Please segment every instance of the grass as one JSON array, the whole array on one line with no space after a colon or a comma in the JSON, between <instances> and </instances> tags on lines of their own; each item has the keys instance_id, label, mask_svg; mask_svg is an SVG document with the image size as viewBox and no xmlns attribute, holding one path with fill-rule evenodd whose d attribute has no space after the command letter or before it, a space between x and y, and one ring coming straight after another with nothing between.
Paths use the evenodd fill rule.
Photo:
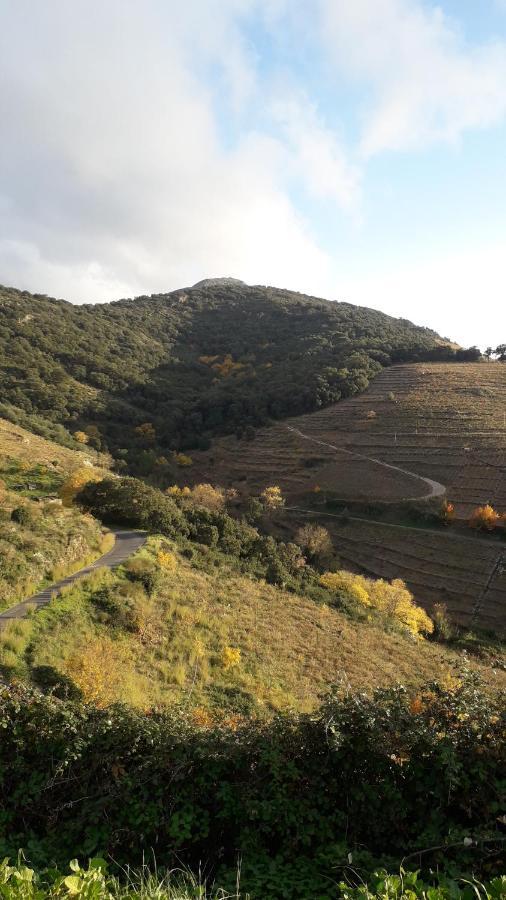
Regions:
<instances>
[{"instance_id":1,"label":"grass","mask_svg":"<svg viewBox=\"0 0 506 900\"><path fill-rule=\"evenodd\" d=\"M38 503L28 500L20 501L16 494L2 489L0 500L0 611L28 598L38 590L78 570L110 549L110 537L103 535L99 523L90 517L81 515L76 509L68 509L48 503ZM11 510L22 505L27 513L27 521L23 524L11 518Z\"/></svg>"},{"instance_id":2,"label":"grass","mask_svg":"<svg viewBox=\"0 0 506 900\"><path fill-rule=\"evenodd\" d=\"M32 468L39 464L56 473L67 473L83 466L86 460L103 468L108 468L110 464L110 458L105 454L99 454L93 449L86 447L81 450L67 448L37 435L0 417L0 459L3 463L15 460Z\"/></svg>"},{"instance_id":3,"label":"grass","mask_svg":"<svg viewBox=\"0 0 506 900\"><path fill-rule=\"evenodd\" d=\"M205 724L209 716L246 715L264 717L279 709L313 710L331 684L341 680L353 687L367 690L397 682L414 683L448 672L463 657L440 645L409 638L368 621L355 622L335 609L228 571L223 568L198 571L179 555L176 573L165 573L155 596L149 598L139 583L131 582L122 571L98 571L67 590L31 620L29 637L17 658L17 672L36 681L40 672L61 673L82 687L99 706L118 700L142 709L179 704L190 706ZM492 689L506 686L506 673L473 661ZM152 538L138 556L153 559L162 539ZM239 660L229 667L225 660L239 650Z\"/></svg>"}]
</instances>

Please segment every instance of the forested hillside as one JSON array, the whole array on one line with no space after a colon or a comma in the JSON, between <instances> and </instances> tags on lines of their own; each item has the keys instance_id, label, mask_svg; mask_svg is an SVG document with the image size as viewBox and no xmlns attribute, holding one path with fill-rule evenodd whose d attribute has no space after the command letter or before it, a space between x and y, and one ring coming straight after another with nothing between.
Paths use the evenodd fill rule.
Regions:
<instances>
[{"instance_id":1,"label":"forested hillside","mask_svg":"<svg viewBox=\"0 0 506 900\"><path fill-rule=\"evenodd\" d=\"M214 434L235 432L251 437L254 428L271 420L310 411L363 390L382 366L404 360L451 359L461 352L432 331L370 309L320 299L269 287L251 287L228 278L202 282L191 288L107 304L77 306L64 301L0 287L0 375L2 382L0 415L63 443L77 432L86 443L135 461L136 472L149 471L163 452L199 446L205 448Z\"/></svg>"}]
</instances>

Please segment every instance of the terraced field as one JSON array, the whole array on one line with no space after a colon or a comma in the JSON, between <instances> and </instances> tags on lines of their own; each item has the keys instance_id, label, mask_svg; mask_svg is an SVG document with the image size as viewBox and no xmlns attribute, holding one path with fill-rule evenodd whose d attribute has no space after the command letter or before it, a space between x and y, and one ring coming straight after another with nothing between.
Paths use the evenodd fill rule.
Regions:
<instances>
[{"instance_id":1,"label":"terraced field","mask_svg":"<svg viewBox=\"0 0 506 900\"><path fill-rule=\"evenodd\" d=\"M321 410L259 431L254 441L246 442L226 438L216 442L209 453L195 454L194 477L205 478L251 491L273 482L279 484L293 502L317 488L330 491L341 499L398 501L427 495L427 484L418 475L446 485L448 498L455 502L458 516L467 517L476 505L491 502L500 509L506 509L506 366L499 363L458 364L409 364L385 369L364 393ZM402 472L380 466L378 460L406 471Z\"/></svg>"},{"instance_id":2,"label":"terraced field","mask_svg":"<svg viewBox=\"0 0 506 900\"><path fill-rule=\"evenodd\" d=\"M466 536L445 531L434 531L354 519L344 524L333 514L291 511L277 518L275 525L279 535L289 539L304 521L317 519L330 533L342 567L377 578L402 578L413 592L418 602L430 613L434 603L444 602L451 619L466 627L476 626L506 636L506 549L500 541L489 540L473 534Z\"/></svg>"},{"instance_id":3,"label":"terraced field","mask_svg":"<svg viewBox=\"0 0 506 900\"><path fill-rule=\"evenodd\" d=\"M217 442L209 453L196 454L192 477L234 486L244 493L254 493L268 484L280 484L290 506L307 506L325 493L345 501L358 500L395 502L427 496L427 478L446 486L448 498L455 504L458 517L465 520L476 506L489 502L506 512L506 366L498 363L457 364L414 364L394 366L383 371L364 393L313 413L261 430L250 443L229 438ZM445 602L452 617L461 623L506 633L506 551L502 542L449 530L431 531L357 520L345 526L327 515L325 525L330 530L344 566L373 576L405 579L421 605L430 610L434 602ZM286 514L285 526L292 535L297 525L297 513Z\"/></svg>"}]
</instances>

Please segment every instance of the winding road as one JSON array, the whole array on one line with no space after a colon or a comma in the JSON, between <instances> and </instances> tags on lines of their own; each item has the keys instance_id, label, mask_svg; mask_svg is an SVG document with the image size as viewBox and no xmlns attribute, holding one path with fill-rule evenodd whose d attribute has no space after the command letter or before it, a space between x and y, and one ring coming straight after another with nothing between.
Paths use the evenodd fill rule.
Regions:
<instances>
[{"instance_id":1,"label":"winding road","mask_svg":"<svg viewBox=\"0 0 506 900\"><path fill-rule=\"evenodd\" d=\"M349 455L355 458L364 460L382 467L416 479L422 482L430 488L429 492L417 497L403 498L403 502L408 502L418 500L424 500L436 497L443 497L446 492L446 487L441 483L395 465L389 464L375 458L328 443L312 437L298 429L285 425L286 429L311 442L337 451L341 453Z\"/></svg>"},{"instance_id":2,"label":"winding road","mask_svg":"<svg viewBox=\"0 0 506 900\"><path fill-rule=\"evenodd\" d=\"M37 610L49 604L54 597L64 588L99 568L106 567L111 569L121 564L145 543L147 535L142 532L123 529L110 529L115 537L115 543L113 548L94 562L50 586L12 607L0 613L0 628L10 620L24 618L30 610Z\"/></svg>"}]
</instances>

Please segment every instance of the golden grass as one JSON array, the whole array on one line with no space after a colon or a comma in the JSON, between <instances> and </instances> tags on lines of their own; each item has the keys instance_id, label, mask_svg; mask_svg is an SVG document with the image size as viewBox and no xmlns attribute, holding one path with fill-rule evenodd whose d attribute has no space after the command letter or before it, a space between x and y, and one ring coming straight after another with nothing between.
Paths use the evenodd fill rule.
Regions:
<instances>
[{"instance_id":1,"label":"golden grass","mask_svg":"<svg viewBox=\"0 0 506 900\"><path fill-rule=\"evenodd\" d=\"M113 698L144 708L168 705L177 702L205 709L228 706L226 697L234 692L258 714L267 714L270 710L292 708L311 711L331 684L342 679L353 687L367 690L397 682L416 683L444 674L462 658L440 646L383 630L376 624L354 622L336 610L245 577L234 576L222 569L209 574L197 571L179 556L176 577L167 574L163 587L156 599L141 601L142 615L137 633L128 632L103 619L89 598L100 583L117 584L120 576L110 573L93 576L93 582L68 589L67 595L36 616L30 651L32 666L48 665L70 674L77 656L105 639L113 641L116 653L108 656L107 665L116 668L107 690L113 685ZM506 674L474 663L491 688L506 687ZM226 665L227 649L241 652L233 666Z\"/></svg>"},{"instance_id":2,"label":"golden grass","mask_svg":"<svg viewBox=\"0 0 506 900\"><path fill-rule=\"evenodd\" d=\"M91 448L86 448L82 451L73 450L62 446L30 432L0 417L0 456L16 459L33 465L37 463L48 465L54 465L65 473L70 472L77 468L82 467L85 460L89 460L93 465L107 470L110 465L110 458L105 454L98 453Z\"/></svg>"}]
</instances>

